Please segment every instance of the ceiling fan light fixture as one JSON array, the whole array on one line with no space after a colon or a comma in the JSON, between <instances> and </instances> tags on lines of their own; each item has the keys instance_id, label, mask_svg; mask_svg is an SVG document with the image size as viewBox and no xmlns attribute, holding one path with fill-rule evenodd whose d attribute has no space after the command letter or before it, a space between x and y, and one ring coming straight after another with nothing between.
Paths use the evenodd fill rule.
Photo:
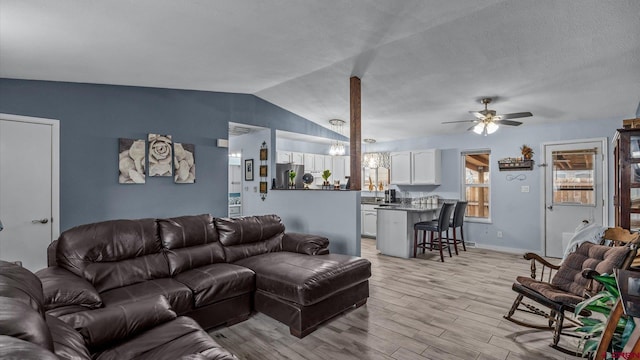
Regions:
<instances>
[{"instance_id":1,"label":"ceiling fan light fixture","mask_svg":"<svg viewBox=\"0 0 640 360\"><path fill-rule=\"evenodd\" d=\"M480 135L484 132L485 124L483 123L479 123L473 127L473 132L479 135Z\"/></svg>"},{"instance_id":2,"label":"ceiling fan light fixture","mask_svg":"<svg viewBox=\"0 0 640 360\"><path fill-rule=\"evenodd\" d=\"M486 124L486 132L489 134L491 134L498 130L499 126L499 125L493 122L490 122Z\"/></svg>"}]
</instances>

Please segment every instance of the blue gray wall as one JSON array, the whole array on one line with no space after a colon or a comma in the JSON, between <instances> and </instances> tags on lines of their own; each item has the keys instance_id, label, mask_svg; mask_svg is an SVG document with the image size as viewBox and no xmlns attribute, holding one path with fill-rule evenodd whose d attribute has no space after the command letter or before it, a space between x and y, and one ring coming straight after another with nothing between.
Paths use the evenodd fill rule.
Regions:
<instances>
[{"instance_id":1,"label":"blue gray wall","mask_svg":"<svg viewBox=\"0 0 640 360\"><path fill-rule=\"evenodd\" d=\"M80 224L116 218L162 217L204 213L220 216L227 216L227 148L216 148L216 139L228 139L228 121L332 138L331 131L252 95L104 85L0 79L0 113L5 113L54 119L60 120L60 231ZM174 184L172 178L148 177L145 185L118 185L118 138L145 139L148 133L172 134L175 142L196 144L196 185Z\"/></svg>"}]
</instances>

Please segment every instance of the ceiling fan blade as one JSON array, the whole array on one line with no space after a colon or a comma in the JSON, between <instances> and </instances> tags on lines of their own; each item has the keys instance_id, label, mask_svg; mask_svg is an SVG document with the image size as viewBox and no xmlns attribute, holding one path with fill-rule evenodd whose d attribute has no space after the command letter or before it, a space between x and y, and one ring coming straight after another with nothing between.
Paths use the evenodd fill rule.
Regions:
<instances>
[{"instance_id":1,"label":"ceiling fan blade","mask_svg":"<svg viewBox=\"0 0 640 360\"><path fill-rule=\"evenodd\" d=\"M462 120L460 121L452 121L442 122L442 124L457 123L472 122L476 123L480 121L478 120Z\"/></svg>"},{"instance_id":2,"label":"ceiling fan blade","mask_svg":"<svg viewBox=\"0 0 640 360\"><path fill-rule=\"evenodd\" d=\"M520 118L529 117L533 116L531 112L521 112L519 113L501 114L496 116L499 120L510 119Z\"/></svg>"},{"instance_id":3,"label":"ceiling fan blade","mask_svg":"<svg viewBox=\"0 0 640 360\"><path fill-rule=\"evenodd\" d=\"M514 126L518 126L522 124L523 123L518 121L504 120L496 120L494 121L496 124L503 125Z\"/></svg>"},{"instance_id":4,"label":"ceiling fan blade","mask_svg":"<svg viewBox=\"0 0 640 360\"><path fill-rule=\"evenodd\" d=\"M468 112L477 118L481 120L485 118L485 114L482 113L477 111L470 111Z\"/></svg>"},{"instance_id":5,"label":"ceiling fan blade","mask_svg":"<svg viewBox=\"0 0 640 360\"><path fill-rule=\"evenodd\" d=\"M473 131L474 129L477 125L475 125L471 126L471 127L466 130L468 131Z\"/></svg>"}]
</instances>

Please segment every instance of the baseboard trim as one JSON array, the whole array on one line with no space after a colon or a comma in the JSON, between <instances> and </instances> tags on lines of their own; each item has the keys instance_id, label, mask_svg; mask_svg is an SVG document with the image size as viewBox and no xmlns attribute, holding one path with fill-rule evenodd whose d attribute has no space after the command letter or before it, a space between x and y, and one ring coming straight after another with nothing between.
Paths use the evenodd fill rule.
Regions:
<instances>
[{"instance_id":1,"label":"baseboard trim","mask_svg":"<svg viewBox=\"0 0 640 360\"><path fill-rule=\"evenodd\" d=\"M476 248L508 253L515 254L523 254L527 252L532 252L537 254L541 254L539 250L524 249L499 246L483 244L477 244L477 243L472 246Z\"/></svg>"}]
</instances>

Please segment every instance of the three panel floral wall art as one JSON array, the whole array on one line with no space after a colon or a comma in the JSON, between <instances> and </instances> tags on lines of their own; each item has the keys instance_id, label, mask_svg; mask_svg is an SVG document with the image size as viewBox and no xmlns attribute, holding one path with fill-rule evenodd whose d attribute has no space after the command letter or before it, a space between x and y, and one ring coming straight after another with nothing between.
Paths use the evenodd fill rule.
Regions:
<instances>
[{"instance_id":1,"label":"three panel floral wall art","mask_svg":"<svg viewBox=\"0 0 640 360\"><path fill-rule=\"evenodd\" d=\"M149 177L173 177L175 183L184 184L195 183L196 179L195 172L195 144L173 143L171 135L154 134L149 133L146 143L144 139L119 139L119 184L144 184L146 180L146 161L148 160Z\"/></svg>"}]
</instances>

